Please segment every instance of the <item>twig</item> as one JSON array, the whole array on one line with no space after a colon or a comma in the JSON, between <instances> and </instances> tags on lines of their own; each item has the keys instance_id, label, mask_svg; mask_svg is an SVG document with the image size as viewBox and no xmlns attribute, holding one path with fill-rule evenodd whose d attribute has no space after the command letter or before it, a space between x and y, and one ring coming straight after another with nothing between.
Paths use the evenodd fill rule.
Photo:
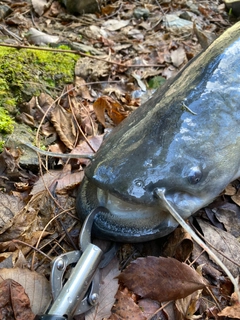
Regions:
<instances>
[{"instance_id":1,"label":"twig","mask_svg":"<svg viewBox=\"0 0 240 320\"><path fill-rule=\"evenodd\" d=\"M14 239L11 241L14 243L19 243L29 247L34 250L38 252L44 256L51 261L53 260L46 254L39 249L34 247L34 246L31 245L27 243L20 240Z\"/></svg>"},{"instance_id":2,"label":"twig","mask_svg":"<svg viewBox=\"0 0 240 320\"><path fill-rule=\"evenodd\" d=\"M146 64L129 65L112 61L106 60L102 58L97 57L92 55L83 53L77 50L58 49L52 48L36 47L34 46L18 45L0 43L0 46L6 47L10 47L18 49L40 50L45 51L55 52L64 53L71 53L97 60L105 62L111 64L117 65L121 67L129 68L133 68L156 67L163 67L164 65L155 64L151 64L145 65Z\"/></svg>"},{"instance_id":3,"label":"twig","mask_svg":"<svg viewBox=\"0 0 240 320\"><path fill-rule=\"evenodd\" d=\"M33 146L31 143L20 141L21 144L26 146L40 154L47 156L62 158L66 158L68 159L72 158L77 159L83 158L84 159L88 159L92 160L93 159L93 155L85 154L75 154L65 153L67 154L55 153L51 152L42 150L37 147Z\"/></svg>"}]
</instances>

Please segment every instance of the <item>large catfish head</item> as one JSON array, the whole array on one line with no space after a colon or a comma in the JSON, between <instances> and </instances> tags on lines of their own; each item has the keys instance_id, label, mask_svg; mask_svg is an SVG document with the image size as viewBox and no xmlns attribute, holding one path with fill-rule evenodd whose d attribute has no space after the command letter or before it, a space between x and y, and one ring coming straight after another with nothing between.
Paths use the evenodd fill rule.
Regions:
<instances>
[{"instance_id":1,"label":"large catfish head","mask_svg":"<svg viewBox=\"0 0 240 320\"><path fill-rule=\"evenodd\" d=\"M240 67L239 62L240 52L239 23L227 31L178 75L176 79L166 84L164 88L157 91L153 97L130 116L105 139L91 164L86 170L86 177L80 188L77 204L79 214L82 219L96 206L101 206L108 209L98 213L95 222L95 229L98 236L114 240L135 242L149 240L166 235L176 228L177 223L171 216L155 193L158 188L164 188L166 198L182 217L186 218L199 209L209 203L221 192L227 184L239 175L240 161Z\"/></svg>"}]
</instances>

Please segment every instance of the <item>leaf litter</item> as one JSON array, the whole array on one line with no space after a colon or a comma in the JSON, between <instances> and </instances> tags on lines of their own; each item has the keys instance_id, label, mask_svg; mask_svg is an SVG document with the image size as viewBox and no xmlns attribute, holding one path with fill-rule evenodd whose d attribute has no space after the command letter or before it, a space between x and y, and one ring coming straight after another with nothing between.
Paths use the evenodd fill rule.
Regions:
<instances>
[{"instance_id":1,"label":"leaf litter","mask_svg":"<svg viewBox=\"0 0 240 320\"><path fill-rule=\"evenodd\" d=\"M93 154L100 146L104 133L118 124L152 94L150 82L159 83L174 76L182 67L232 23L219 1L164 1L160 3L152 1L127 2L117 1L101 4L102 13L74 16L68 14L65 8L56 1L50 2L34 0L32 6L37 15L31 18L28 3L7 4L12 8L12 13L3 22L14 36L8 35L9 39L15 44L19 31L24 40L36 44L49 43L54 47L60 40L60 45L67 45L66 50L74 50L81 55L75 67L75 80L64 88L59 88L58 96L43 92L20 106L19 120L28 128L34 128L38 134L30 141L40 147L42 143L52 152L64 153ZM149 244L133 245L117 259L127 267L119 276L121 284L117 292L118 263L110 264L111 270L103 277L99 305L85 316L86 319L153 319L158 316L162 319L210 319L239 318L239 304L233 299L231 284L218 268L179 227L173 234ZM64 252L73 250L77 245L81 226L73 210L78 185L83 177L83 170L89 161L85 159L72 159L67 161L56 158L38 158L39 162L22 167L21 156L29 152L16 144L5 149L0 156L2 193L1 202L3 208L0 241L0 264L9 258L15 267L20 260L18 252L22 251L28 267L34 268L44 279L50 278L49 260ZM197 214L197 219L206 240L211 242L217 251L221 251L226 255L232 252L230 267L235 275L239 275L238 259L239 189L237 180L208 209L209 215L202 209ZM6 286L19 287L14 281L22 282L12 274L18 269L10 266L8 278L12 279ZM20 273L30 272L27 277L35 284L33 271L22 269ZM195 271L204 260L203 276ZM38 309L31 309L36 313L45 311L39 300ZM26 311L29 305L21 290L21 300L26 302ZM28 291L30 302L36 293ZM20 302L16 302L17 309L22 307ZM196 219L192 218L192 224L197 225ZM224 205L218 200L224 198ZM29 39L23 35L28 32ZM190 260L195 263L190 267ZM40 28L36 29L35 21ZM46 296L49 301L49 290Z\"/></svg>"}]
</instances>

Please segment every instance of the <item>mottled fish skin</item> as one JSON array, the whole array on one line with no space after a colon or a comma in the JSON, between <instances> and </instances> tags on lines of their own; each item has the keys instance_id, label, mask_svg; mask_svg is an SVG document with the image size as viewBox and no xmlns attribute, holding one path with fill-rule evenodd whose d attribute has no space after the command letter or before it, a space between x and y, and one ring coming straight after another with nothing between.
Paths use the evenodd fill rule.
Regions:
<instances>
[{"instance_id":1,"label":"mottled fish skin","mask_svg":"<svg viewBox=\"0 0 240 320\"><path fill-rule=\"evenodd\" d=\"M84 219L91 209L99 205L106 206L110 211L109 215L99 213L95 220L94 229L97 235L111 240L135 242L144 241L164 236L174 230L177 224L161 204L159 200L155 195L154 190L162 187L166 189L166 197L180 214L185 219L202 207L210 203L225 187L229 183L240 175L240 23L237 23L222 35L206 50L197 57L180 72L177 77L158 90L151 99L142 105L117 127L104 141L91 164L86 170L86 177L80 188L77 203L77 210L81 219Z\"/></svg>"}]
</instances>

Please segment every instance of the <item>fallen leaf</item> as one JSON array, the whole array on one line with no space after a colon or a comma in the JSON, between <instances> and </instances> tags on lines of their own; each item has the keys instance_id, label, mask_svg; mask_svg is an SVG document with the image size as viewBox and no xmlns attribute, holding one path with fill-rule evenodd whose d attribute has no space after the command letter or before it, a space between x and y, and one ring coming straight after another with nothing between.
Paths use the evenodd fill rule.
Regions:
<instances>
[{"instance_id":1,"label":"fallen leaf","mask_svg":"<svg viewBox=\"0 0 240 320\"><path fill-rule=\"evenodd\" d=\"M88 81L99 79L99 77L104 77L108 76L109 72L109 65L108 63L104 61L100 61L86 57L82 58L80 58L77 62L75 68L75 76L78 76L84 79L88 79Z\"/></svg>"},{"instance_id":2,"label":"fallen leaf","mask_svg":"<svg viewBox=\"0 0 240 320\"><path fill-rule=\"evenodd\" d=\"M80 77L76 76L75 79L75 89L77 93L78 94L84 99L91 101L93 101L93 96L92 98L89 92L89 90L84 79Z\"/></svg>"},{"instance_id":3,"label":"fallen leaf","mask_svg":"<svg viewBox=\"0 0 240 320\"><path fill-rule=\"evenodd\" d=\"M104 318L108 318L111 314L111 310L113 305L115 301L115 295L118 289L118 282L117 277L119 274L119 262L117 258L114 258L107 267L109 271L103 279L101 279L99 291L99 300L96 306L90 310L90 311L85 314L85 320L101 320Z\"/></svg>"},{"instance_id":4,"label":"fallen leaf","mask_svg":"<svg viewBox=\"0 0 240 320\"><path fill-rule=\"evenodd\" d=\"M171 59L174 66L178 68L179 67L185 62L186 62L186 55L185 50L181 47L178 48L178 49L171 51Z\"/></svg>"},{"instance_id":5,"label":"fallen leaf","mask_svg":"<svg viewBox=\"0 0 240 320\"><path fill-rule=\"evenodd\" d=\"M184 229L179 227L180 228L175 229L173 233L171 233L169 237L163 252L164 256L168 257L172 257L182 262L186 261L189 257L193 249L193 243L191 237Z\"/></svg>"},{"instance_id":6,"label":"fallen leaf","mask_svg":"<svg viewBox=\"0 0 240 320\"><path fill-rule=\"evenodd\" d=\"M119 281L121 282L136 294L140 295L142 297L156 300L160 302L180 299L185 297L197 290L202 289L206 286L202 277L193 269L186 264L182 263L175 259L150 256L146 258L139 258L132 262L119 276Z\"/></svg>"},{"instance_id":7,"label":"fallen leaf","mask_svg":"<svg viewBox=\"0 0 240 320\"><path fill-rule=\"evenodd\" d=\"M23 242L27 238L32 240L32 234L37 230L42 227L42 222L37 217L39 210L39 206L45 198L45 196L43 193L39 193L31 198L28 204L19 211L13 218L11 223L11 227L6 229L4 233L0 234L0 243L2 246L2 242L11 241L12 239L16 239L23 235L21 239Z\"/></svg>"},{"instance_id":8,"label":"fallen leaf","mask_svg":"<svg viewBox=\"0 0 240 320\"><path fill-rule=\"evenodd\" d=\"M30 28L28 33L26 36L29 42L33 44L38 45L43 44L56 43L59 41L59 37L57 36L49 35L34 28Z\"/></svg>"},{"instance_id":9,"label":"fallen leaf","mask_svg":"<svg viewBox=\"0 0 240 320\"><path fill-rule=\"evenodd\" d=\"M225 188L224 193L226 195L230 195L231 196L235 195L237 191L235 187L231 184L230 184Z\"/></svg>"},{"instance_id":10,"label":"fallen leaf","mask_svg":"<svg viewBox=\"0 0 240 320\"><path fill-rule=\"evenodd\" d=\"M135 320L147 320L147 319L143 314L142 310L141 309L128 294L128 292L126 291L118 291L117 295L116 296L117 301L114 307L113 312L109 320L124 320L128 319Z\"/></svg>"},{"instance_id":11,"label":"fallen leaf","mask_svg":"<svg viewBox=\"0 0 240 320\"><path fill-rule=\"evenodd\" d=\"M20 284L15 281L11 279L8 279L1 282L0 287L0 293L1 291L0 300L0 319L2 320L6 319L13 320L33 320L35 316L30 307L30 302L28 297L23 288Z\"/></svg>"},{"instance_id":12,"label":"fallen leaf","mask_svg":"<svg viewBox=\"0 0 240 320\"><path fill-rule=\"evenodd\" d=\"M202 315L194 315L194 314L198 309L200 304L199 300L201 296L202 290L197 290L190 295L186 297L175 301L175 304L178 311L180 312L184 319L192 320L195 319L202 319Z\"/></svg>"},{"instance_id":13,"label":"fallen leaf","mask_svg":"<svg viewBox=\"0 0 240 320\"><path fill-rule=\"evenodd\" d=\"M112 19L108 19L107 21L102 24L102 27L110 31L115 31L125 27L130 23L130 20L122 20Z\"/></svg>"},{"instance_id":14,"label":"fallen leaf","mask_svg":"<svg viewBox=\"0 0 240 320\"><path fill-rule=\"evenodd\" d=\"M34 11L40 16L44 13L44 10L47 5L47 1L45 0L31 0Z\"/></svg>"},{"instance_id":15,"label":"fallen leaf","mask_svg":"<svg viewBox=\"0 0 240 320\"><path fill-rule=\"evenodd\" d=\"M87 141L85 140L83 141L78 145L70 152L73 154L91 154L93 155L99 148L102 143L104 135L105 134L101 135L99 135L90 137L89 136Z\"/></svg>"},{"instance_id":16,"label":"fallen leaf","mask_svg":"<svg viewBox=\"0 0 240 320\"><path fill-rule=\"evenodd\" d=\"M14 218L24 206L22 201L17 197L3 193L2 195L1 193L0 204L1 208L0 215L0 234L2 234L13 225L14 219Z\"/></svg>"},{"instance_id":17,"label":"fallen leaf","mask_svg":"<svg viewBox=\"0 0 240 320\"><path fill-rule=\"evenodd\" d=\"M148 319L149 318L160 308L160 304L156 301L148 299L142 299L138 301L138 304L142 311L143 311L143 315Z\"/></svg>"},{"instance_id":18,"label":"fallen leaf","mask_svg":"<svg viewBox=\"0 0 240 320\"><path fill-rule=\"evenodd\" d=\"M208 223L205 222L197 218L197 220L203 232L204 237L212 246L212 250L235 277L239 275L240 255L240 245L237 239L229 233L223 230L216 228ZM228 259L224 257L230 257Z\"/></svg>"},{"instance_id":19,"label":"fallen leaf","mask_svg":"<svg viewBox=\"0 0 240 320\"><path fill-rule=\"evenodd\" d=\"M125 117L126 119L126 115L123 111L122 113L121 110L122 106L116 101L110 97L106 96L102 96L95 101L93 105L94 110L99 121L99 123L100 121L105 128L106 126L105 116L105 112L106 110L109 116L116 125L120 123Z\"/></svg>"},{"instance_id":20,"label":"fallen leaf","mask_svg":"<svg viewBox=\"0 0 240 320\"><path fill-rule=\"evenodd\" d=\"M71 172L71 168L70 165L65 165L65 169L60 171L54 170L50 170L40 177L38 181L35 183L33 188L30 194L35 195L46 190L46 187L51 190L53 188L59 194L65 194L68 190L72 189L78 185L82 180L84 176L84 172L83 171L79 171L74 173Z\"/></svg>"},{"instance_id":21,"label":"fallen leaf","mask_svg":"<svg viewBox=\"0 0 240 320\"><path fill-rule=\"evenodd\" d=\"M239 229L240 221L240 207L233 203L227 203L211 210L215 213L216 218L223 224L227 232L231 233L236 238L240 237L240 227Z\"/></svg>"},{"instance_id":22,"label":"fallen leaf","mask_svg":"<svg viewBox=\"0 0 240 320\"><path fill-rule=\"evenodd\" d=\"M70 149L72 149L77 136L74 123L73 116L72 114L67 112L62 106L59 105L53 109L51 115L51 120L62 142Z\"/></svg>"},{"instance_id":23,"label":"fallen leaf","mask_svg":"<svg viewBox=\"0 0 240 320\"><path fill-rule=\"evenodd\" d=\"M231 297L231 306L228 306L221 311L218 315L218 316L222 317L220 316L226 317L230 319L240 319L240 304L238 300L237 294L234 292Z\"/></svg>"},{"instance_id":24,"label":"fallen leaf","mask_svg":"<svg viewBox=\"0 0 240 320\"><path fill-rule=\"evenodd\" d=\"M41 275L34 271L30 271L29 269L11 268L13 269L0 269L0 281L1 285L6 279L11 279L11 283L15 283L13 286L17 283L23 287L30 301L29 305L30 305L32 311L36 314L42 314L45 310L51 300L51 292L49 283L45 277ZM1 291L0 298L3 297L3 293ZM27 320L27 317L24 317L23 320Z\"/></svg>"}]
</instances>

